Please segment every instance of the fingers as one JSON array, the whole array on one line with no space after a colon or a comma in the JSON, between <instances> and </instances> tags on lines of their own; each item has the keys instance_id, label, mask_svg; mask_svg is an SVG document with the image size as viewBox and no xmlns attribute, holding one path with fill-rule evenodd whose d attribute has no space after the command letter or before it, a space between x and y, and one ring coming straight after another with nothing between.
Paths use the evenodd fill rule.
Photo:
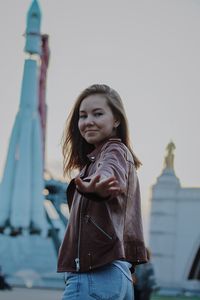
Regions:
<instances>
[{"instance_id":1,"label":"fingers","mask_svg":"<svg viewBox=\"0 0 200 300\"><path fill-rule=\"evenodd\" d=\"M112 176L101 180L102 183L106 182L105 183L107 182L108 183L116 180L116 177L114 176Z\"/></svg>"},{"instance_id":2,"label":"fingers","mask_svg":"<svg viewBox=\"0 0 200 300\"><path fill-rule=\"evenodd\" d=\"M85 186L83 182L80 178L76 178L75 180L76 188L83 192L84 192Z\"/></svg>"},{"instance_id":3,"label":"fingers","mask_svg":"<svg viewBox=\"0 0 200 300\"><path fill-rule=\"evenodd\" d=\"M91 182L86 182L82 180L79 177L75 179L75 182L78 190L85 193L97 193L102 196L104 197L106 196L110 196L113 198L117 196L121 193L121 189L119 185L119 182L117 181L115 176L110 177L105 179L100 180L101 175L96 175L89 181Z\"/></svg>"},{"instance_id":4,"label":"fingers","mask_svg":"<svg viewBox=\"0 0 200 300\"><path fill-rule=\"evenodd\" d=\"M96 185L99 181L100 177L100 175L97 175L91 179L90 182L86 182L84 181L79 177L78 176L75 180L75 182L77 189L78 189L82 192L95 192Z\"/></svg>"},{"instance_id":5,"label":"fingers","mask_svg":"<svg viewBox=\"0 0 200 300\"><path fill-rule=\"evenodd\" d=\"M119 187L119 183L114 176L112 177L110 177L106 179L104 179L98 182L96 186L99 187L106 188L110 189Z\"/></svg>"},{"instance_id":6,"label":"fingers","mask_svg":"<svg viewBox=\"0 0 200 300\"><path fill-rule=\"evenodd\" d=\"M101 194L105 196L111 196L111 198L115 198L117 196L121 193L121 189L119 183L114 176L111 177L98 182L96 185L96 189L97 189L99 194Z\"/></svg>"},{"instance_id":7,"label":"fingers","mask_svg":"<svg viewBox=\"0 0 200 300\"><path fill-rule=\"evenodd\" d=\"M97 184L95 183L98 183L100 179L100 175L97 175L91 179L90 184L94 186Z\"/></svg>"}]
</instances>

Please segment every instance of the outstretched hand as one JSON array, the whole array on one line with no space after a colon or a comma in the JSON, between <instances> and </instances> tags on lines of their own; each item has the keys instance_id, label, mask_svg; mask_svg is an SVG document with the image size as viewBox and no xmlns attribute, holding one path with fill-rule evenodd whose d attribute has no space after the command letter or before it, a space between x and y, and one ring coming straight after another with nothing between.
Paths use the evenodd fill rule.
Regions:
<instances>
[{"instance_id":1,"label":"outstretched hand","mask_svg":"<svg viewBox=\"0 0 200 300\"><path fill-rule=\"evenodd\" d=\"M83 193L95 193L104 198L105 197L111 196L111 198L113 198L120 194L121 189L120 188L119 184L114 175L110 177L102 180L100 175L96 175L89 181L91 182L86 182L82 180L79 177L75 179L75 182L78 190Z\"/></svg>"}]
</instances>

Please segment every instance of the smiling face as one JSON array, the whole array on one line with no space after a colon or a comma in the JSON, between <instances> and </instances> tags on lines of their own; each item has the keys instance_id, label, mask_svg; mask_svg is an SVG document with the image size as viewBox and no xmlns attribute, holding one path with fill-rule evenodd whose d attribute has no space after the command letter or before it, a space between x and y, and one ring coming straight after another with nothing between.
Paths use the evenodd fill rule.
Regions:
<instances>
[{"instance_id":1,"label":"smiling face","mask_svg":"<svg viewBox=\"0 0 200 300\"><path fill-rule=\"evenodd\" d=\"M115 117L111 109L107 103L107 99L103 95L99 94L95 94L85 97L81 103L79 110L79 117L78 126L81 136L85 139L87 143L94 145L96 147L103 143L106 140L112 137L116 137L116 129L119 124L119 122Z\"/></svg>"}]
</instances>

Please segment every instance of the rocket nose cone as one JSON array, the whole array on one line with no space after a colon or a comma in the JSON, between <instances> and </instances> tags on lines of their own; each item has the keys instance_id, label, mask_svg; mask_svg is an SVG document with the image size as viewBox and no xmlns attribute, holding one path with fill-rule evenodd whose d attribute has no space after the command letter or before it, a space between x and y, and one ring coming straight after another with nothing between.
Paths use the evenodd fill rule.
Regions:
<instances>
[{"instance_id":1,"label":"rocket nose cone","mask_svg":"<svg viewBox=\"0 0 200 300\"><path fill-rule=\"evenodd\" d=\"M41 11L37 0L34 0L31 5L28 12L28 17L33 16L33 15L39 17L41 17Z\"/></svg>"},{"instance_id":2,"label":"rocket nose cone","mask_svg":"<svg viewBox=\"0 0 200 300\"><path fill-rule=\"evenodd\" d=\"M31 53L35 53L40 54L41 52L41 37L40 33L41 21L41 13L39 5L37 0L34 0L31 5L28 12L27 16L26 29L26 40L25 51Z\"/></svg>"}]
</instances>

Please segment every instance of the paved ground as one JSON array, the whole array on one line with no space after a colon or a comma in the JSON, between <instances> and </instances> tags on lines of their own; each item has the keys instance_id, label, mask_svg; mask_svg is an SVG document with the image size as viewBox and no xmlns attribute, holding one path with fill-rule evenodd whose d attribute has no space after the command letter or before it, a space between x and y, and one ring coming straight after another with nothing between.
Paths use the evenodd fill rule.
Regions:
<instances>
[{"instance_id":1,"label":"paved ground","mask_svg":"<svg viewBox=\"0 0 200 300\"><path fill-rule=\"evenodd\" d=\"M36 289L20 288L14 287L12 291L1 291L0 289L0 300L61 300L61 298L63 291L61 290L40 289ZM155 300L200 300L200 297L186 297L182 296L178 297L173 297L155 296L155 295L150 299Z\"/></svg>"},{"instance_id":2,"label":"paved ground","mask_svg":"<svg viewBox=\"0 0 200 300\"><path fill-rule=\"evenodd\" d=\"M0 300L61 300L62 290L53 290L47 289L49 290L43 289L35 289L19 288L15 287L10 291L4 291L0 290Z\"/></svg>"}]
</instances>

